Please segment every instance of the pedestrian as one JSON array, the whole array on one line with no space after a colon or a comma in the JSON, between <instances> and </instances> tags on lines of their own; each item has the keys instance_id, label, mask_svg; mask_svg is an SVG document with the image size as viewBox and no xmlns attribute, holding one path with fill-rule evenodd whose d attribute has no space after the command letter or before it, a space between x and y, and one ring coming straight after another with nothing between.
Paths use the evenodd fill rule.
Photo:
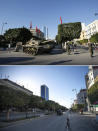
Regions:
<instances>
[{"instance_id":1,"label":"pedestrian","mask_svg":"<svg viewBox=\"0 0 98 131\"><path fill-rule=\"evenodd\" d=\"M94 54L93 49L93 44L91 43L89 43L89 48L90 56L93 57L93 52Z\"/></svg>"},{"instance_id":2,"label":"pedestrian","mask_svg":"<svg viewBox=\"0 0 98 131\"><path fill-rule=\"evenodd\" d=\"M70 127L70 122L69 118L67 118L66 123L66 129L68 130L72 129Z\"/></svg>"},{"instance_id":3,"label":"pedestrian","mask_svg":"<svg viewBox=\"0 0 98 131\"><path fill-rule=\"evenodd\" d=\"M68 42L67 44L67 53L69 56L71 51L70 50L70 46Z\"/></svg>"},{"instance_id":4,"label":"pedestrian","mask_svg":"<svg viewBox=\"0 0 98 131\"><path fill-rule=\"evenodd\" d=\"M8 50L10 54L10 50L11 46L12 45L8 44Z\"/></svg>"},{"instance_id":5,"label":"pedestrian","mask_svg":"<svg viewBox=\"0 0 98 131\"><path fill-rule=\"evenodd\" d=\"M72 42L72 47L74 53L74 42Z\"/></svg>"}]
</instances>

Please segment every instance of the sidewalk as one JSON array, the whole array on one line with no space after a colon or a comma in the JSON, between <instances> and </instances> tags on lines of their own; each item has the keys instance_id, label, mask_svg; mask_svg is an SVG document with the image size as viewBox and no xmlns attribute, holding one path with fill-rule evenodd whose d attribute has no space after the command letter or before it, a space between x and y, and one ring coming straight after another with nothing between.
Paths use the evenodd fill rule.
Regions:
<instances>
[{"instance_id":1,"label":"sidewalk","mask_svg":"<svg viewBox=\"0 0 98 131\"><path fill-rule=\"evenodd\" d=\"M2 128L15 125L18 124L25 123L23 122L28 122L32 120L37 120L43 118L45 118L51 115L52 115L54 114L50 114L48 115L43 114L37 117L30 118L26 118L22 120L13 121L9 122L0 122L0 128Z\"/></svg>"},{"instance_id":2,"label":"sidewalk","mask_svg":"<svg viewBox=\"0 0 98 131\"><path fill-rule=\"evenodd\" d=\"M6 127L18 124L30 121L31 120L33 120L39 118L45 117L47 115L40 115L40 116L28 118L18 120L14 121L6 122L0 122L0 128Z\"/></svg>"},{"instance_id":3,"label":"sidewalk","mask_svg":"<svg viewBox=\"0 0 98 131\"><path fill-rule=\"evenodd\" d=\"M93 117L92 120L92 124L98 128L98 121L96 121L96 114L89 112L83 112L83 115L88 115L92 117Z\"/></svg>"}]
</instances>

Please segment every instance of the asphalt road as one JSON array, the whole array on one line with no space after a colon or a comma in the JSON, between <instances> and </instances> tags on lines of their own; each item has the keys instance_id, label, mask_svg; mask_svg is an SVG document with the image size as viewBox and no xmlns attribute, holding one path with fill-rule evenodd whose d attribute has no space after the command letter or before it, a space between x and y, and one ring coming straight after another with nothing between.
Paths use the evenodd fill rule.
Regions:
<instances>
[{"instance_id":1,"label":"asphalt road","mask_svg":"<svg viewBox=\"0 0 98 131\"><path fill-rule=\"evenodd\" d=\"M0 51L0 65L98 65L98 50L95 50L94 53L94 57L92 57L91 59L90 54L87 48L88 47L82 48L84 47L78 47L78 49L75 49L74 53L73 50L69 56L66 52L62 52L62 50L60 49L55 49L49 54L36 55L36 56L29 55L21 52L13 52L13 51L9 53L8 51Z\"/></svg>"},{"instance_id":2,"label":"asphalt road","mask_svg":"<svg viewBox=\"0 0 98 131\"><path fill-rule=\"evenodd\" d=\"M10 127L1 128L0 131L67 131L65 127L66 123L66 119L68 115L67 113L62 116L58 116L56 115L40 118L39 118L35 120L33 119L32 121L32 119L27 121L23 123L17 123L19 124L8 126ZM76 114L71 114L69 115L71 127L71 131L98 131L98 130L97 126L92 123L93 117L89 116L83 116Z\"/></svg>"}]
</instances>

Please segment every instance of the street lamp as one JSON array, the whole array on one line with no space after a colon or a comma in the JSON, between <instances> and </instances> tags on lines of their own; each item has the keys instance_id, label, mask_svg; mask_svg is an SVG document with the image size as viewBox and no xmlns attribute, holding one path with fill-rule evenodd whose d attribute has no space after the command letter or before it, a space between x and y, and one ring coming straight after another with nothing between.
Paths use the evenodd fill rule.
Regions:
<instances>
[{"instance_id":1,"label":"street lamp","mask_svg":"<svg viewBox=\"0 0 98 131\"><path fill-rule=\"evenodd\" d=\"M77 95L77 90L75 89L73 89L71 90L76 92L76 97Z\"/></svg>"},{"instance_id":2,"label":"street lamp","mask_svg":"<svg viewBox=\"0 0 98 131\"><path fill-rule=\"evenodd\" d=\"M2 36L4 25L8 23L7 22L3 22L2 25L1 34Z\"/></svg>"},{"instance_id":3,"label":"street lamp","mask_svg":"<svg viewBox=\"0 0 98 131\"><path fill-rule=\"evenodd\" d=\"M93 14L96 16L98 15L98 13Z\"/></svg>"}]
</instances>

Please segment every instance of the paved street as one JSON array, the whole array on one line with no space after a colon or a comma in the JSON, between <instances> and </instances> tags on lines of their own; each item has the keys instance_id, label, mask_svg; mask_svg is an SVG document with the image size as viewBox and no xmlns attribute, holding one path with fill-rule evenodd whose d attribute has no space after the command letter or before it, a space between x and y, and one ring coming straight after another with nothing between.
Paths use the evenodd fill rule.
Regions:
<instances>
[{"instance_id":1,"label":"paved street","mask_svg":"<svg viewBox=\"0 0 98 131\"><path fill-rule=\"evenodd\" d=\"M30 55L20 52L13 52L13 50L10 54L8 51L0 51L0 65L98 65L98 49L94 51L94 57L91 58L89 52L87 48L81 48L79 47L78 49L74 49L76 50L69 55L68 56L66 52L62 52L60 49L56 49L51 52L51 54L46 54L38 55L34 56Z\"/></svg>"},{"instance_id":2,"label":"paved street","mask_svg":"<svg viewBox=\"0 0 98 131\"><path fill-rule=\"evenodd\" d=\"M56 115L40 118L32 119L24 122L18 123L14 125L3 128L0 129L0 131L23 131L21 130L26 131L66 131L65 124L66 122L66 118L68 115L67 113L62 116L58 116ZM76 114L73 114L69 115L71 125L71 131L97 131L98 129L98 127L95 125L94 125L92 121L93 121L93 116L84 116L83 114L83 116Z\"/></svg>"}]
</instances>

